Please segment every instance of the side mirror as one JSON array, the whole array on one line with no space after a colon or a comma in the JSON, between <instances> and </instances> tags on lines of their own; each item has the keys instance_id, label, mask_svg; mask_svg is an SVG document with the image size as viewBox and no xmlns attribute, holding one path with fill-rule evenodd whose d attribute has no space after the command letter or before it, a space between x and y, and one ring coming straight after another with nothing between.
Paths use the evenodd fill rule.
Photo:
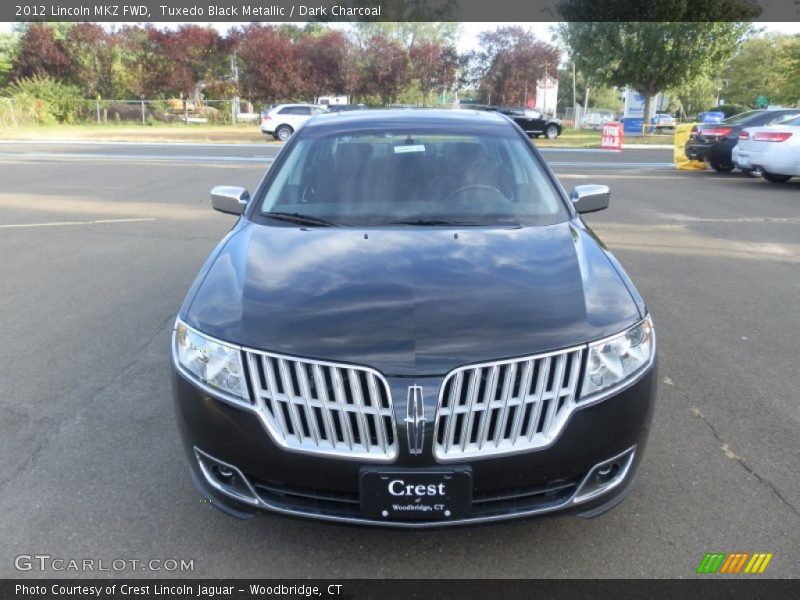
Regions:
<instances>
[{"instance_id":1,"label":"side mirror","mask_svg":"<svg viewBox=\"0 0 800 600\"><path fill-rule=\"evenodd\" d=\"M249 192L244 188L228 186L216 186L211 191L212 207L216 210L225 213L237 215L241 215L250 199Z\"/></svg>"},{"instance_id":2,"label":"side mirror","mask_svg":"<svg viewBox=\"0 0 800 600\"><path fill-rule=\"evenodd\" d=\"M570 198L575 208L578 213L590 213L608 208L610 200L610 191L607 185L581 185L574 188L571 193Z\"/></svg>"}]
</instances>

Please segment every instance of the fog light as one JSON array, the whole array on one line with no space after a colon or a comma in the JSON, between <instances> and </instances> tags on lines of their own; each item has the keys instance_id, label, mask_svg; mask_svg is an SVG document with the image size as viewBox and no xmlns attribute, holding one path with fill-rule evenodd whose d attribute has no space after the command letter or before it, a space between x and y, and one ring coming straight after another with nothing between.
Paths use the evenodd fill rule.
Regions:
<instances>
[{"instance_id":1,"label":"fog light","mask_svg":"<svg viewBox=\"0 0 800 600\"><path fill-rule=\"evenodd\" d=\"M203 475L208 484L218 491L230 497L242 502L253 505L258 505L259 501L254 491L246 478L238 468L218 460L194 447L194 452Z\"/></svg>"},{"instance_id":2,"label":"fog light","mask_svg":"<svg viewBox=\"0 0 800 600\"><path fill-rule=\"evenodd\" d=\"M233 477L234 473L231 469L223 466L215 466L213 470L219 479L225 481L229 480Z\"/></svg>"},{"instance_id":3,"label":"fog light","mask_svg":"<svg viewBox=\"0 0 800 600\"><path fill-rule=\"evenodd\" d=\"M632 447L623 453L593 467L581 483L573 499L573 503L582 503L597 497L610 491L618 486L625 480L635 455L636 447Z\"/></svg>"},{"instance_id":4,"label":"fog light","mask_svg":"<svg viewBox=\"0 0 800 600\"><path fill-rule=\"evenodd\" d=\"M612 473L620 467L617 463L613 463L602 467L597 470L596 474L598 479L603 480L607 480L612 477Z\"/></svg>"}]
</instances>

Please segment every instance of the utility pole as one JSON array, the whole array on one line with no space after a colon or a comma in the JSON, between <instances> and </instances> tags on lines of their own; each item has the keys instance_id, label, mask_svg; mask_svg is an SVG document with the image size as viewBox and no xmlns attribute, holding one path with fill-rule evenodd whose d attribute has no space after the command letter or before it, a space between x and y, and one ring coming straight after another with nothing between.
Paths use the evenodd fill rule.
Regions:
<instances>
[{"instance_id":1,"label":"utility pole","mask_svg":"<svg viewBox=\"0 0 800 600\"><path fill-rule=\"evenodd\" d=\"M231 106L231 112L232 124L236 125L237 116L239 109L239 98L238 93L239 75L236 50L234 50L231 56L231 76L235 86L235 91Z\"/></svg>"},{"instance_id":2,"label":"utility pole","mask_svg":"<svg viewBox=\"0 0 800 600\"><path fill-rule=\"evenodd\" d=\"M573 129L577 130L578 128L577 106L576 97L576 72L575 61L573 57L572 68L572 77L573 109L573 116L574 122Z\"/></svg>"}]
</instances>

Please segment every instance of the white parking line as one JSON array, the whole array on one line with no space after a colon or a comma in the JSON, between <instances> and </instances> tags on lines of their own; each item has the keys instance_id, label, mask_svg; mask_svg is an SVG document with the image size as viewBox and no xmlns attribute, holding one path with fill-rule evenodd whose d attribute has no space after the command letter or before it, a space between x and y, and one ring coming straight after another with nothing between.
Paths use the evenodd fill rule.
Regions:
<instances>
[{"instance_id":1,"label":"white parking line","mask_svg":"<svg viewBox=\"0 0 800 600\"><path fill-rule=\"evenodd\" d=\"M270 163L274 161L274 157L267 157L253 156L249 157L193 155L167 155L145 154L111 154L89 153L56 153L34 152L12 153L0 152L0 159L24 160L29 159L59 160L80 159L137 162L199 162L232 163L240 162L249 163Z\"/></svg>"},{"instance_id":2,"label":"white parking line","mask_svg":"<svg viewBox=\"0 0 800 600\"><path fill-rule=\"evenodd\" d=\"M108 224L121 223L140 222L155 221L157 218L128 218L126 219L107 219L87 221L75 221L53 222L38 223L12 224L0 225L0 229L25 228L41 227L64 226L84 225L95 224Z\"/></svg>"},{"instance_id":3,"label":"white parking line","mask_svg":"<svg viewBox=\"0 0 800 600\"><path fill-rule=\"evenodd\" d=\"M258 148L262 149L272 147L280 148L284 145L283 143L271 142L266 141L259 144L230 142L226 143L169 142L111 141L75 140L0 140L0 145L29 145L100 146L169 147L179 146L192 147L221 148L229 147L238 148Z\"/></svg>"}]
</instances>

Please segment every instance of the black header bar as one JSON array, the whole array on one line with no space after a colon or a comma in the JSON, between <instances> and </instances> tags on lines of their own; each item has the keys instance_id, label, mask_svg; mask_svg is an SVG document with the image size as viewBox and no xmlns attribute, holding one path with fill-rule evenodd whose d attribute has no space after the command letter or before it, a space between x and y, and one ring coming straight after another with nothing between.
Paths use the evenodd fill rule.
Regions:
<instances>
[{"instance_id":1,"label":"black header bar","mask_svg":"<svg viewBox=\"0 0 800 600\"><path fill-rule=\"evenodd\" d=\"M158 22L189 22L204 23L226 21L236 22L381 21L505 22L600 21L729 21L800 22L800 2L763 0L432 0L3 0L0 4L0 21L77 21L135 23ZM572 18L566 19L561 15L568 6Z\"/></svg>"}]
</instances>

